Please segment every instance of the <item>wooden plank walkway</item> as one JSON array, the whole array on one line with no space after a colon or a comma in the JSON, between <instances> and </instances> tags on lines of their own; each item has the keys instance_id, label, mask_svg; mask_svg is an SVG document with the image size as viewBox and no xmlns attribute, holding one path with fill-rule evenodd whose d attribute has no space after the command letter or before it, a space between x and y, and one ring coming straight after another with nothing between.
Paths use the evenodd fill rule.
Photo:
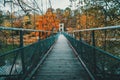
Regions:
<instances>
[{"instance_id":1,"label":"wooden plank walkway","mask_svg":"<svg viewBox=\"0 0 120 80\"><path fill-rule=\"evenodd\" d=\"M90 78L86 71L85 70L82 65L78 60L73 51L67 42L66 38L62 35L60 35L55 45L52 50L49 54L47 58L46 58L44 62L40 67L36 73L33 77L32 80L90 80Z\"/></svg>"}]
</instances>

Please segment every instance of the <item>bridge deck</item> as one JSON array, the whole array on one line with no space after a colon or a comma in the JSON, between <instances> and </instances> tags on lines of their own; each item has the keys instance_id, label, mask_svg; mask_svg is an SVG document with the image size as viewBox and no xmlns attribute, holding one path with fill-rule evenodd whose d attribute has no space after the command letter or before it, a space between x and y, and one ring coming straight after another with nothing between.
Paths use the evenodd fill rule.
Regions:
<instances>
[{"instance_id":1,"label":"bridge deck","mask_svg":"<svg viewBox=\"0 0 120 80\"><path fill-rule=\"evenodd\" d=\"M68 43L67 42L66 38L62 35L61 34L57 41L51 52L50 52L48 56L42 65L41 65L36 74L33 78L32 80L90 80L90 79L87 73L84 69L82 65L75 56L75 55L72 49L70 48Z\"/></svg>"}]
</instances>

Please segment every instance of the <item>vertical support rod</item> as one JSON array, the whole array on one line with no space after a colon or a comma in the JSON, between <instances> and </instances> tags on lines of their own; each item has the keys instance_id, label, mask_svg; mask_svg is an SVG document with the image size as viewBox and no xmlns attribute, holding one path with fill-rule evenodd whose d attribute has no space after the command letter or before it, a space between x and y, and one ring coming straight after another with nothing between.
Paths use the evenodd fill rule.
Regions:
<instances>
[{"instance_id":1,"label":"vertical support rod","mask_svg":"<svg viewBox=\"0 0 120 80\"><path fill-rule=\"evenodd\" d=\"M95 46L95 33L93 29L92 34L92 46Z\"/></svg>"},{"instance_id":2,"label":"vertical support rod","mask_svg":"<svg viewBox=\"0 0 120 80\"><path fill-rule=\"evenodd\" d=\"M46 38L48 38L48 32L46 32Z\"/></svg>"},{"instance_id":3,"label":"vertical support rod","mask_svg":"<svg viewBox=\"0 0 120 80\"><path fill-rule=\"evenodd\" d=\"M25 74L25 69L24 56L24 51L25 50L21 49L21 56L22 66L23 74ZM21 29L20 34L20 48L24 47L23 46L23 31Z\"/></svg>"},{"instance_id":4,"label":"vertical support rod","mask_svg":"<svg viewBox=\"0 0 120 80\"><path fill-rule=\"evenodd\" d=\"M79 36L81 38L79 38L81 42L82 38L81 32L79 32Z\"/></svg>"},{"instance_id":5,"label":"vertical support rod","mask_svg":"<svg viewBox=\"0 0 120 80\"><path fill-rule=\"evenodd\" d=\"M40 41L41 39L40 38L41 34L42 33L38 32L39 34L38 38L39 46L39 55L41 52L40 48L41 50L41 45Z\"/></svg>"},{"instance_id":6,"label":"vertical support rod","mask_svg":"<svg viewBox=\"0 0 120 80\"><path fill-rule=\"evenodd\" d=\"M95 48L93 48L93 61L94 73L96 73L96 57ZM92 46L96 47L95 46L95 31L93 29L92 34Z\"/></svg>"},{"instance_id":7,"label":"vertical support rod","mask_svg":"<svg viewBox=\"0 0 120 80\"><path fill-rule=\"evenodd\" d=\"M107 31L105 30L104 32L105 36L104 40L105 38L104 45L104 51L106 51L106 43Z\"/></svg>"},{"instance_id":8,"label":"vertical support rod","mask_svg":"<svg viewBox=\"0 0 120 80\"><path fill-rule=\"evenodd\" d=\"M42 41L43 39L44 35L43 37L43 32L41 32L41 37Z\"/></svg>"},{"instance_id":9,"label":"vertical support rod","mask_svg":"<svg viewBox=\"0 0 120 80\"><path fill-rule=\"evenodd\" d=\"M82 59L83 55L83 51L82 53L83 49L82 38L82 32L79 32L80 39L79 37L80 41L79 40L80 44L80 54L82 55L80 55Z\"/></svg>"},{"instance_id":10,"label":"vertical support rod","mask_svg":"<svg viewBox=\"0 0 120 80\"><path fill-rule=\"evenodd\" d=\"M20 31L20 47L23 47L23 31Z\"/></svg>"},{"instance_id":11,"label":"vertical support rod","mask_svg":"<svg viewBox=\"0 0 120 80\"><path fill-rule=\"evenodd\" d=\"M40 38L41 34L40 36L41 33L39 31L39 41L40 39Z\"/></svg>"},{"instance_id":12,"label":"vertical support rod","mask_svg":"<svg viewBox=\"0 0 120 80\"><path fill-rule=\"evenodd\" d=\"M105 62L105 56L102 57L103 60L101 61L103 61L102 66L103 74L103 78L106 78L105 68L105 64L106 60ZM106 50L106 44L107 32L108 31L104 30L104 36L105 34L104 41L105 39L104 43L103 47L105 52Z\"/></svg>"}]
</instances>

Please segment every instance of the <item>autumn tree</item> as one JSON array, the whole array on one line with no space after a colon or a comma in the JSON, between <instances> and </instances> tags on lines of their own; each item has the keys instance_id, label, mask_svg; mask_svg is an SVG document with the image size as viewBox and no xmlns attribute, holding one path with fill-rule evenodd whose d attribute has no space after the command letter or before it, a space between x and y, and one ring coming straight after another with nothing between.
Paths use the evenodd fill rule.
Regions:
<instances>
[{"instance_id":1,"label":"autumn tree","mask_svg":"<svg viewBox=\"0 0 120 80\"><path fill-rule=\"evenodd\" d=\"M22 26L22 19L21 18L17 18L17 19L13 21L13 26L17 28L23 27Z\"/></svg>"},{"instance_id":2,"label":"autumn tree","mask_svg":"<svg viewBox=\"0 0 120 80\"><path fill-rule=\"evenodd\" d=\"M62 9L58 8L56 10L56 16L58 20L60 20L61 23L63 23L64 19L63 13Z\"/></svg>"},{"instance_id":3,"label":"autumn tree","mask_svg":"<svg viewBox=\"0 0 120 80\"><path fill-rule=\"evenodd\" d=\"M54 13L52 8L48 8L48 9L44 15L39 15L37 20L36 23L36 29L39 30L52 31L53 31L53 29L56 31L58 31L60 21L57 17L56 13ZM44 38L48 35L50 35L50 33L44 33L46 32L42 33L45 35L41 36ZM37 36L40 34L36 33Z\"/></svg>"}]
</instances>

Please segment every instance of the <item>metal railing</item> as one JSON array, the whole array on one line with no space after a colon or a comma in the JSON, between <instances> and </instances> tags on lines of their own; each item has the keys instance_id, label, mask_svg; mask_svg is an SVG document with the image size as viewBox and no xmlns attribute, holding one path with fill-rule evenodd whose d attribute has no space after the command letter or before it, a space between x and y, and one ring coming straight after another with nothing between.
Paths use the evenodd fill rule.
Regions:
<instances>
[{"instance_id":1,"label":"metal railing","mask_svg":"<svg viewBox=\"0 0 120 80\"><path fill-rule=\"evenodd\" d=\"M68 32L72 34L64 33L64 34L70 42L72 45L76 50L83 61L86 65L87 67L94 76L95 76L96 80L119 80L120 78L120 60L119 53L116 53L115 55L114 51L109 51L109 49L114 49L115 46L117 49L117 51L120 50L120 26L116 26L114 27L97 28L91 29L81 30L77 30L72 33L70 32ZM97 44L100 43L101 43L101 45ZM110 47L111 44L111 48Z\"/></svg>"},{"instance_id":2,"label":"metal railing","mask_svg":"<svg viewBox=\"0 0 120 80\"><path fill-rule=\"evenodd\" d=\"M77 40L81 40L80 39L89 44L89 45L93 45L99 48L104 50L105 51L109 52L116 56L120 57L120 49L119 51L120 47L119 45L120 43L120 26L107 26L109 27L95 28L88 29L82 30L75 30L72 32L71 33Z\"/></svg>"},{"instance_id":3,"label":"metal railing","mask_svg":"<svg viewBox=\"0 0 120 80\"><path fill-rule=\"evenodd\" d=\"M0 49L2 49L0 53L0 79L2 80L6 79L9 80L13 78L17 80L21 80L23 76L24 76L28 73L29 73L36 67L38 63L42 58L48 49L52 46L55 41L57 37L57 35L52 35L54 34L50 31L33 30L31 29L14 28L8 28L0 27L0 33L1 31L0 35L4 35L8 36L8 37L4 39L4 36L0 36L1 45ZM43 33L45 34L49 34L46 39L41 40ZM36 35L36 33L38 34L40 35ZM5 34L8 33L9 35ZM9 49L8 47L9 45ZM48 37L49 36L51 37ZM10 48L11 47L13 48Z\"/></svg>"}]
</instances>

